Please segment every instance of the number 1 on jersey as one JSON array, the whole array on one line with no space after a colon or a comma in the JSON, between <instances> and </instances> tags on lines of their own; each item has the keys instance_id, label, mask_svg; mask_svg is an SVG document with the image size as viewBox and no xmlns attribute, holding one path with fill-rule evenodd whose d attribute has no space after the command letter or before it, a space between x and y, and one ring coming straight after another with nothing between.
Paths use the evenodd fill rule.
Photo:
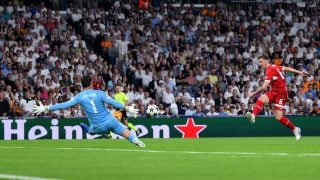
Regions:
<instances>
[{"instance_id":1,"label":"number 1 on jersey","mask_svg":"<svg viewBox=\"0 0 320 180\"><path fill-rule=\"evenodd\" d=\"M92 104L93 112L96 113L97 113L97 109L95 104L92 98L90 101L91 106Z\"/></svg>"}]
</instances>

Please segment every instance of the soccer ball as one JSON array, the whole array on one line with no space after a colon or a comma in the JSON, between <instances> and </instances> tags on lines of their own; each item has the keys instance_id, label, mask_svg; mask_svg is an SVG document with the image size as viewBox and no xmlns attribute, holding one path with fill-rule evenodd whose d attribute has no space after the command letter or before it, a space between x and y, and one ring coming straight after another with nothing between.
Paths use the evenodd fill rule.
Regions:
<instances>
[{"instance_id":1,"label":"soccer ball","mask_svg":"<svg viewBox=\"0 0 320 180\"><path fill-rule=\"evenodd\" d=\"M154 116L158 114L159 110L158 106L153 104L154 105L149 105L146 110L147 115L150 116Z\"/></svg>"}]
</instances>

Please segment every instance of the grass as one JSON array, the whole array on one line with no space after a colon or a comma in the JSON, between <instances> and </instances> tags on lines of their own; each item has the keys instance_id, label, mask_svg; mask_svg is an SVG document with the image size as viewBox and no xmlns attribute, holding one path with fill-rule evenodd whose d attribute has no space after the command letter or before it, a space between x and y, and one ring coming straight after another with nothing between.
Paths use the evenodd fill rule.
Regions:
<instances>
[{"instance_id":1,"label":"grass","mask_svg":"<svg viewBox=\"0 0 320 180\"><path fill-rule=\"evenodd\" d=\"M303 137L300 142L291 137L260 137L258 138L212 138L190 139L142 139L146 144L147 148L140 148L129 143L125 140L47 140L25 141L0 141L0 174L61 179L119 179L160 180L175 179L179 180L192 179L234 179L238 180L245 179L271 180L282 179L318 179L320 175L319 167L320 163L320 137Z\"/></svg>"}]
</instances>

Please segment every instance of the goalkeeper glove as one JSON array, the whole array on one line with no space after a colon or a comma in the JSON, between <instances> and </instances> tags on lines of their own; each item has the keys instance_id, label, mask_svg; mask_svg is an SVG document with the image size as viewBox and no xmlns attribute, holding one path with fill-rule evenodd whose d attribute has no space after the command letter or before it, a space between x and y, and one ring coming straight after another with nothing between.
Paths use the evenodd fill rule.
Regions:
<instances>
[{"instance_id":1,"label":"goalkeeper glove","mask_svg":"<svg viewBox=\"0 0 320 180\"><path fill-rule=\"evenodd\" d=\"M125 109L129 114L135 118L138 116L138 112L139 110L135 108L135 104L131 104L130 106L125 106Z\"/></svg>"},{"instance_id":2,"label":"goalkeeper glove","mask_svg":"<svg viewBox=\"0 0 320 180\"><path fill-rule=\"evenodd\" d=\"M39 106L35 105L33 106L33 110L36 115L40 115L42 113L47 113L49 110L49 106L45 106L40 102L39 101Z\"/></svg>"}]
</instances>

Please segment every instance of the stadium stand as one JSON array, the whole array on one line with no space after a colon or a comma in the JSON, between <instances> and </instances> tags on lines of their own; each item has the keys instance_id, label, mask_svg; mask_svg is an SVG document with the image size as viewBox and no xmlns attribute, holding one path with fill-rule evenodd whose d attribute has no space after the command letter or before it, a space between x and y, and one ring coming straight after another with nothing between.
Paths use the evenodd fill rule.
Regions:
<instances>
[{"instance_id":1,"label":"stadium stand","mask_svg":"<svg viewBox=\"0 0 320 180\"><path fill-rule=\"evenodd\" d=\"M298 75L286 74L290 101L286 105L286 115L320 115L320 72L319 68L320 58L320 6L314 1L303 2L297 1L222 1L211 4L184 4L160 3L156 1L140 1L128 3L124 1L58 1L59 4L46 1L36 4L32 1L13 0L0 2L0 98L0 104L9 103L10 108L0 107L0 116L32 116L32 105L39 100L45 104L53 104L68 100L82 90L80 78L84 75L91 75L94 80L94 88L103 90L113 97L113 86L120 85L131 101L141 106L147 106L151 99L156 102L164 116L170 115L179 116L189 115L214 116L230 116L243 115L245 111L251 111L256 98L248 99L247 92L255 89L261 85L264 80L263 72L258 65L257 57L264 53L268 54L275 64L285 65L309 72L312 76L303 78ZM50 112L49 116L68 117L84 116L80 107L76 106L67 110ZM141 117L146 114L141 112Z\"/></svg>"}]
</instances>

